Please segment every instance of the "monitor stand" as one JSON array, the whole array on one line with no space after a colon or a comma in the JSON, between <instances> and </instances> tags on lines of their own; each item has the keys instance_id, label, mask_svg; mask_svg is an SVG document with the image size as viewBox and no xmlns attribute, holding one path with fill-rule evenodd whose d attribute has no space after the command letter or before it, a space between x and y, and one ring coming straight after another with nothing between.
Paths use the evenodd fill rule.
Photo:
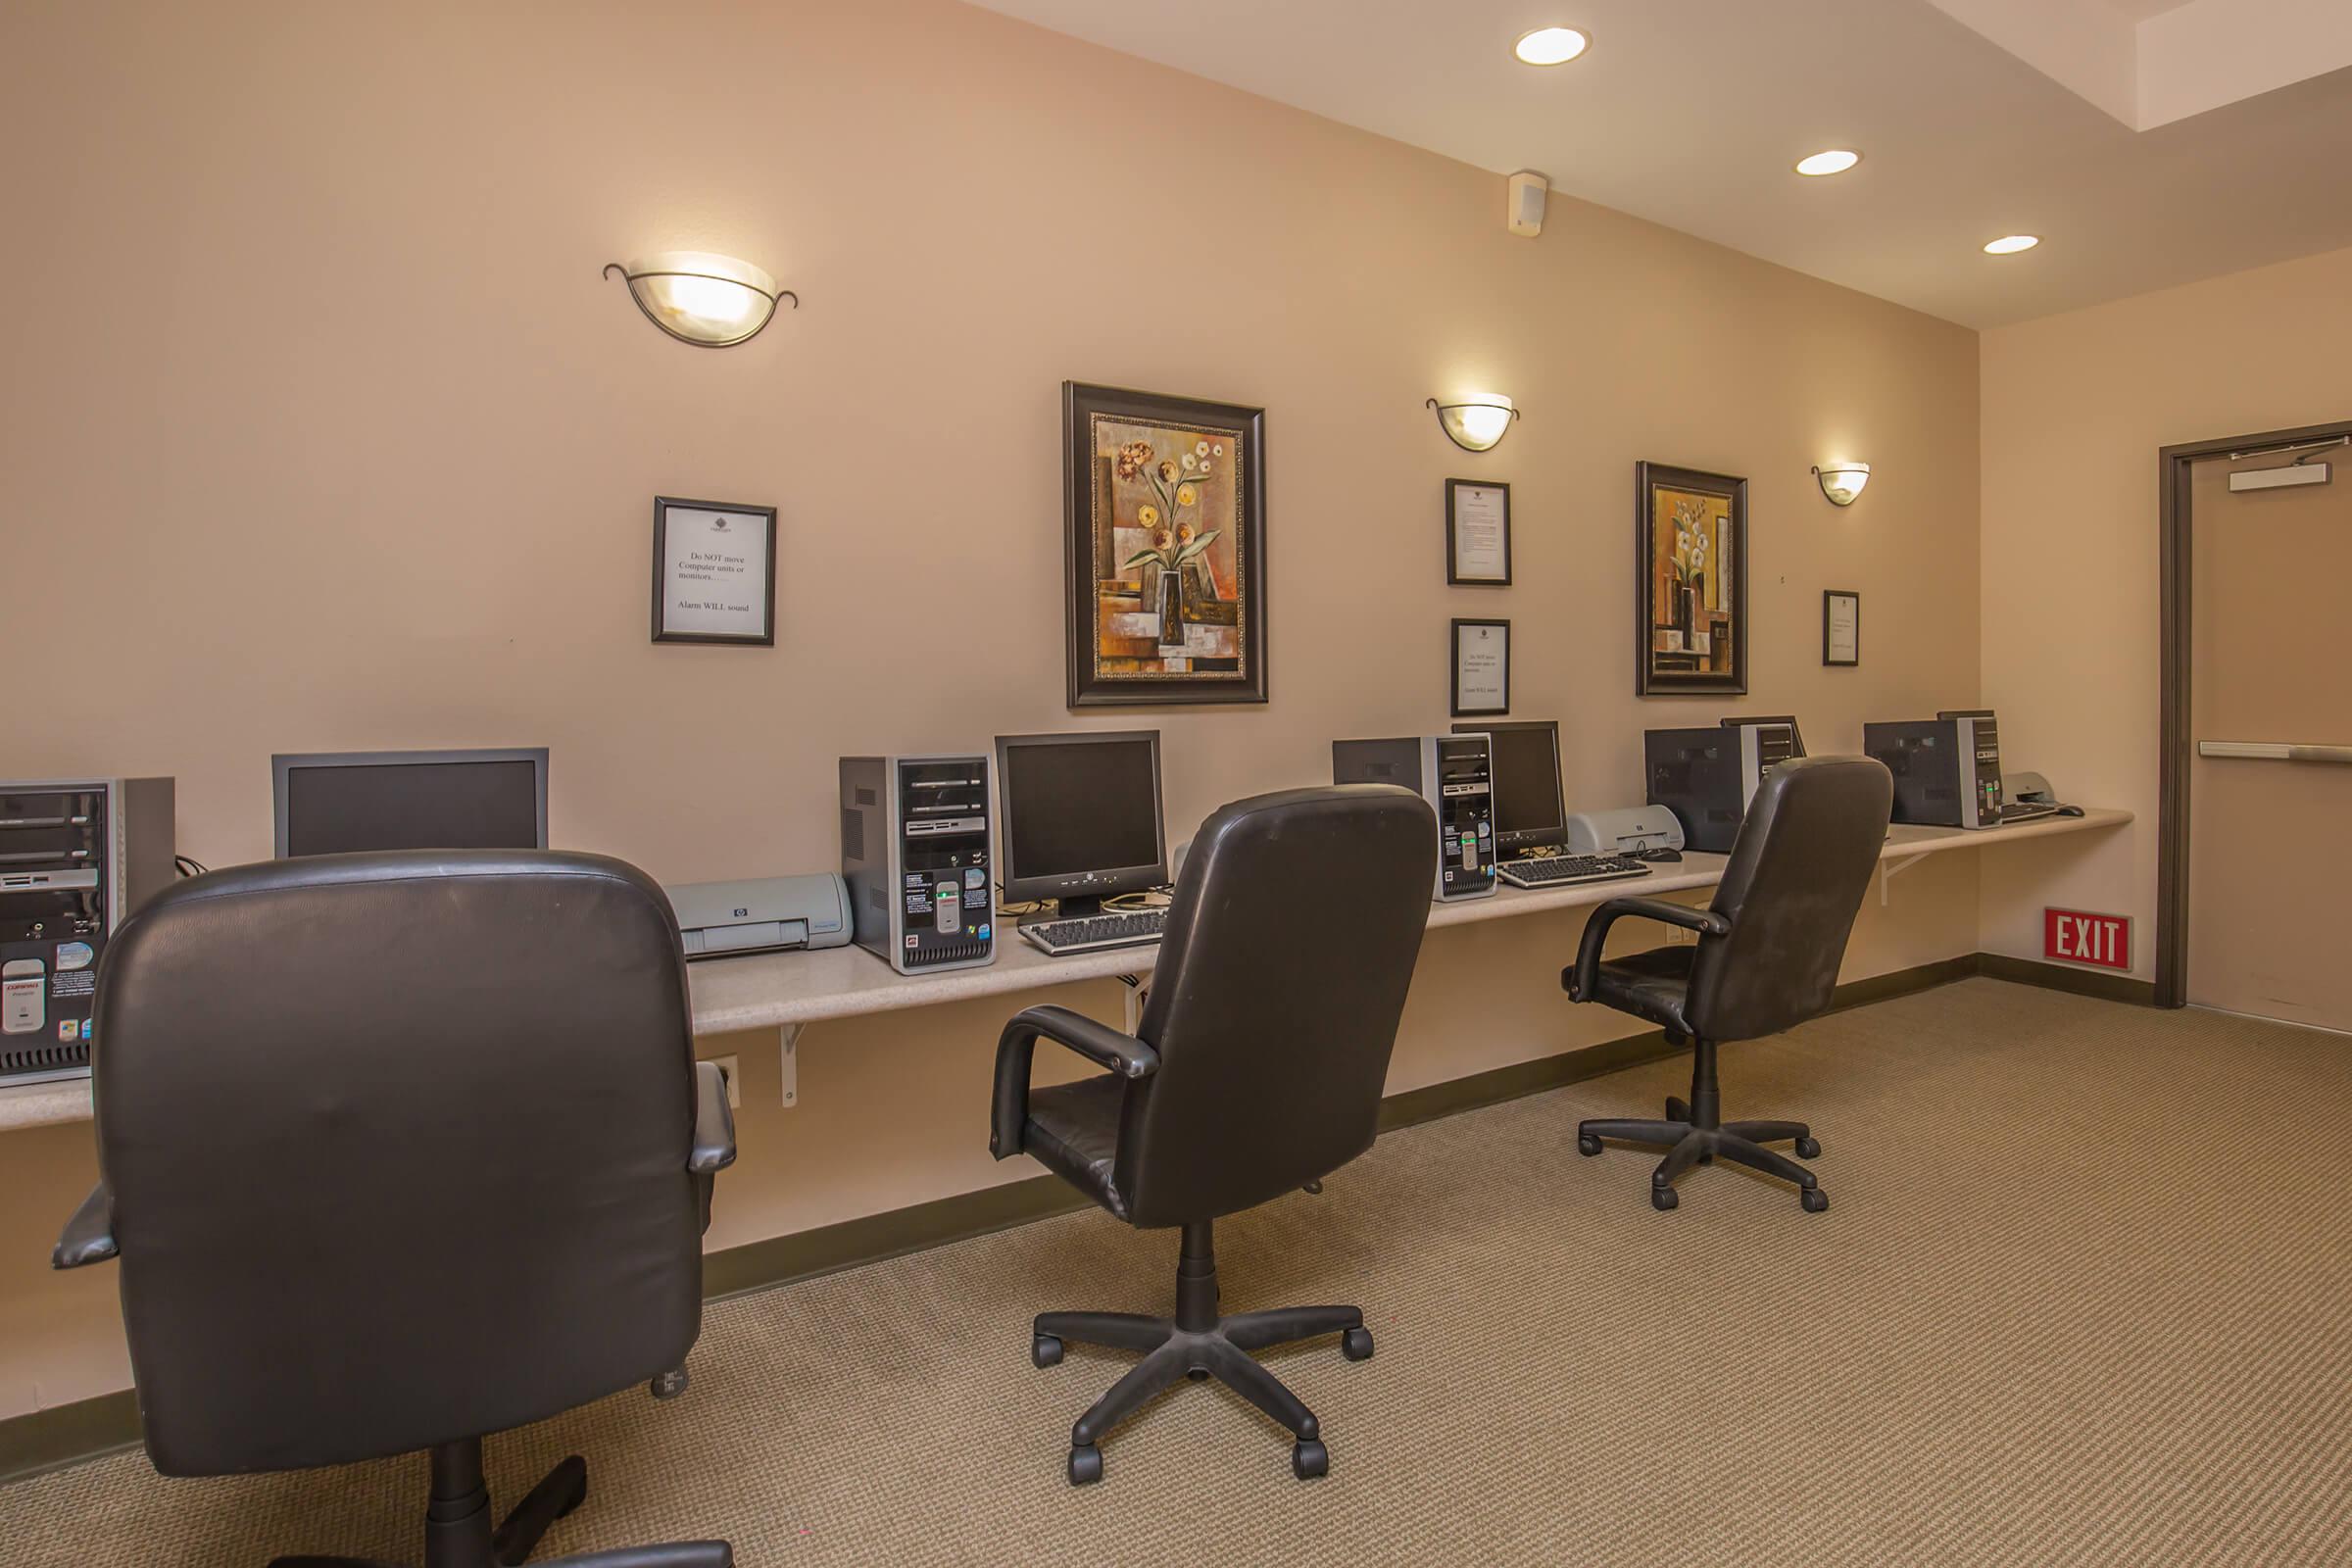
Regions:
<instances>
[{"instance_id":1,"label":"monitor stand","mask_svg":"<svg viewBox=\"0 0 2352 1568\"><path fill-rule=\"evenodd\" d=\"M1102 913L1103 895L1065 895L1057 899L1057 911L1050 915L1041 913L1030 918L1034 919L1069 919L1099 916Z\"/></svg>"}]
</instances>

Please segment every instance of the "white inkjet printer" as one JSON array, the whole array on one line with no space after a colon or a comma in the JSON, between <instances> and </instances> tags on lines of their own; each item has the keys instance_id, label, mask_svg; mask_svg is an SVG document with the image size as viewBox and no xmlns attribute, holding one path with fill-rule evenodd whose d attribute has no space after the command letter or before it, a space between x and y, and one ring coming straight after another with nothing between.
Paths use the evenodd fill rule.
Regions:
<instances>
[{"instance_id":1,"label":"white inkjet printer","mask_svg":"<svg viewBox=\"0 0 2352 1568\"><path fill-rule=\"evenodd\" d=\"M851 906L846 882L837 872L772 878L690 884L665 888L681 930L685 956L689 959L799 949L821 949L845 945L852 940Z\"/></svg>"},{"instance_id":2,"label":"white inkjet printer","mask_svg":"<svg viewBox=\"0 0 2352 1568\"><path fill-rule=\"evenodd\" d=\"M1680 822L1671 809L1663 806L1651 806L1571 814L1566 824L1567 851L1575 855L1627 855L1642 851L1682 850L1686 841Z\"/></svg>"}]
</instances>

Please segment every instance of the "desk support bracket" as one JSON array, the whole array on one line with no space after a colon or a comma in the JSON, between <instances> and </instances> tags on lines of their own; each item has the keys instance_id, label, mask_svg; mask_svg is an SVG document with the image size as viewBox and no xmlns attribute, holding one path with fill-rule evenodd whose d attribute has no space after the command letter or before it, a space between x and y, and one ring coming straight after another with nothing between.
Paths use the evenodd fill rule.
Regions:
<instances>
[{"instance_id":1,"label":"desk support bracket","mask_svg":"<svg viewBox=\"0 0 2352 1568\"><path fill-rule=\"evenodd\" d=\"M1895 876L1926 858L1927 855L1923 852L1892 860L1882 860L1880 866L1879 888L1880 902L1883 907L1889 905L1888 885Z\"/></svg>"},{"instance_id":2,"label":"desk support bracket","mask_svg":"<svg viewBox=\"0 0 2352 1568\"><path fill-rule=\"evenodd\" d=\"M797 1047L806 1024L800 1023L788 1023L780 1026L779 1031L781 1077L781 1103L786 1108L792 1108L798 1104L797 1068Z\"/></svg>"},{"instance_id":3,"label":"desk support bracket","mask_svg":"<svg viewBox=\"0 0 2352 1568\"><path fill-rule=\"evenodd\" d=\"M1132 1037L1139 1027L1143 1004L1149 992L1141 976L1129 972L1116 977L1125 989L1123 1000L1124 1032Z\"/></svg>"}]
</instances>

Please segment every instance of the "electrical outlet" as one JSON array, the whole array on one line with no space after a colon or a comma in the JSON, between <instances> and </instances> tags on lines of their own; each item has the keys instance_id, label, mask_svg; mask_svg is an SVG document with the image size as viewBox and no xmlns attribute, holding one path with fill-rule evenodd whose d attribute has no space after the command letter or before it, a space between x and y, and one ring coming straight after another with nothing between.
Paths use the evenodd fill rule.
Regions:
<instances>
[{"instance_id":1,"label":"electrical outlet","mask_svg":"<svg viewBox=\"0 0 2352 1568\"><path fill-rule=\"evenodd\" d=\"M731 1108L740 1108L742 1103L740 1081L739 1059L735 1054L708 1059L718 1067L725 1082L728 1102Z\"/></svg>"}]
</instances>

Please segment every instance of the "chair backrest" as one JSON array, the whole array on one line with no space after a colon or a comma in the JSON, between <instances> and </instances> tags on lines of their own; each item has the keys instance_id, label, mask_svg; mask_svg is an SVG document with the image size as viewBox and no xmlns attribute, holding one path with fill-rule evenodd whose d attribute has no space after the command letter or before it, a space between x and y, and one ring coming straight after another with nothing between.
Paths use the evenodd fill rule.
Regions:
<instances>
[{"instance_id":1,"label":"chair backrest","mask_svg":"<svg viewBox=\"0 0 2352 1568\"><path fill-rule=\"evenodd\" d=\"M1891 805L1891 778L1886 766L1868 758L1817 757L1781 762L1768 773L1746 812L1710 907L1734 920L1728 937L1701 937L1693 956L1687 1012L1701 1036L1720 1041L1755 1038L1792 1027L1829 1005L1851 928L1884 845Z\"/></svg>"},{"instance_id":2,"label":"chair backrest","mask_svg":"<svg viewBox=\"0 0 2352 1568\"><path fill-rule=\"evenodd\" d=\"M1181 873L1139 1034L1161 1056L1157 1073L1129 1086L1122 1114L1115 1178L1139 1226L1181 1225L1247 1208L1319 1177L1362 1152L1373 1141L1391 1051L1429 911L1437 853L1435 815L1420 796L1393 785L1353 785L1274 793L1227 805L1200 826Z\"/></svg>"},{"instance_id":3,"label":"chair backrest","mask_svg":"<svg viewBox=\"0 0 2352 1568\"><path fill-rule=\"evenodd\" d=\"M538 1420L682 1364L700 1325L701 1191L690 1171L694 1071L683 954L668 903L645 874L615 859L562 854L407 852L320 857L232 868L179 884L146 906L110 948L98 985L94 1084L101 1163L114 1196L124 1318L150 1455L167 1475L287 1469L398 1453Z\"/></svg>"}]
</instances>

